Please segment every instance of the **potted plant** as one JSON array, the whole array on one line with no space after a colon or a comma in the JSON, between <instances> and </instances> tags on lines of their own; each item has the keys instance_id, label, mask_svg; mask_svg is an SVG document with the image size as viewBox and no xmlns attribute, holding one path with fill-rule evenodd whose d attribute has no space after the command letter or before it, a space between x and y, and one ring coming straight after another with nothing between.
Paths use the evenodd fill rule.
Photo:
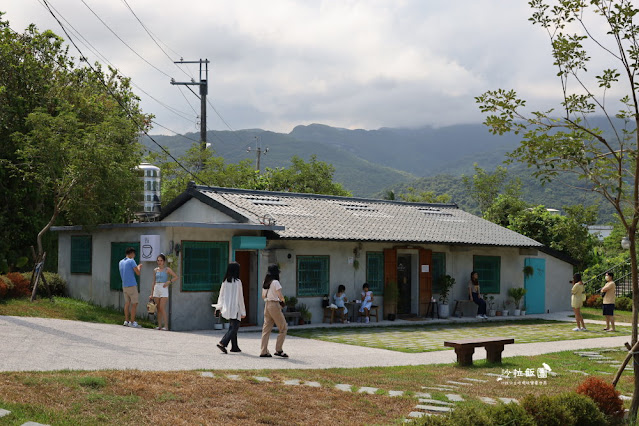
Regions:
<instances>
[{"instance_id":1,"label":"potted plant","mask_svg":"<svg viewBox=\"0 0 639 426\"><path fill-rule=\"evenodd\" d=\"M388 320L394 321L396 318L397 304L399 295L399 291L397 283L395 281L391 281L385 284L384 291L384 313L387 317Z\"/></svg>"},{"instance_id":2,"label":"potted plant","mask_svg":"<svg viewBox=\"0 0 639 426\"><path fill-rule=\"evenodd\" d=\"M493 295L484 294L483 297L487 305L488 314L491 318L492 317L496 316L496 312L494 308L495 300L494 302L495 298Z\"/></svg>"},{"instance_id":3,"label":"potted plant","mask_svg":"<svg viewBox=\"0 0 639 426\"><path fill-rule=\"evenodd\" d=\"M220 330L223 328L222 319L220 312L217 308L217 304L219 293L217 292L213 292L211 296L211 300L212 304L211 305L214 311L214 319L213 328L216 330Z\"/></svg>"},{"instance_id":4,"label":"potted plant","mask_svg":"<svg viewBox=\"0 0 639 426\"><path fill-rule=\"evenodd\" d=\"M440 303L438 309L439 307L439 313L441 318L448 318L449 314L449 309L448 302L449 294L451 289L455 283L455 279L449 275L444 275L439 278L438 282L441 288L440 293L439 299Z\"/></svg>"},{"instance_id":5,"label":"potted plant","mask_svg":"<svg viewBox=\"0 0 639 426\"><path fill-rule=\"evenodd\" d=\"M534 273L534 268L530 265L525 265L522 271L524 275L525 278L527 278L533 275Z\"/></svg>"},{"instance_id":6,"label":"potted plant","mask_svg":"<svg viewBox=\"0 0 639 426\"><path fill-rule=\"evenodd\" d=\"M507 301L503 301L502 304L503 308L501 312L502 312L502 316L508 316L509 314L508 303Z\"/></svg>"},{"instance_id":7,"label":"potted plant","mask_svg":"<svg viewBox=\"0 0 639 426\"><path fill-rule=\"evenodd\" d=\"M308 309L308 308L305 304L301 304L296 307L296 310L301 313L300 314L299 325L304 325L307 321L310 323L311 314Z\"/></svg>"},{"instance_id":8,"label":"potted plant","mask_svg":"<svg viewBox=\"0 0 639 426\"><path fill-rule=\"evenodd\" d=\"M284 300L286 307L287 312L295 312L296 310L296 306L298 302L298 300L295 296L287 297L289 296L284 296Z\"/></svg>"},{"instance_id":9,"label":"potted plant","mask_svg":"<svg viewBox=\"0 0 639 426\"><path fill-rule=\"evenodd\" d=\"M508 295L513 299L515 306L514 315L517 316L520 314L520 303L522 298L523 298L527 291L525 288L519 287L513 287L508 290Z\"/></svg>"}]
</instances>

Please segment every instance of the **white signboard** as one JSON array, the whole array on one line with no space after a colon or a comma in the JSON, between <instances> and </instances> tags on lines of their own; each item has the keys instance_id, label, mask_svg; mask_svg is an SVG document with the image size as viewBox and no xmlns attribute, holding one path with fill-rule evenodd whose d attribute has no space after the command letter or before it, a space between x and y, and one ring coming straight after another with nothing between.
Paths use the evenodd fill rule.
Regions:
<instances>
[{"instance_id":1,"label":"white signboard","mask_svg":"<svg viewBox=\"0 0 639 426\"><path fill-rule=\"evenodd\" d=\"M428 273L429 271L429 265L421 265L421 272L424 273Z\"/></svg>"},{"instance_id":2,"label":"white signboard","mask_svg":"<svg viewBox=\"0 0 639 426\"><path fill-rule=\"evenodd\" d=\"M140 262L156 261L157 257L161 252L160 247L160 235L142 235L140 239L140 251L141 249L140 258Z\"/></svg>"}]
</instances>

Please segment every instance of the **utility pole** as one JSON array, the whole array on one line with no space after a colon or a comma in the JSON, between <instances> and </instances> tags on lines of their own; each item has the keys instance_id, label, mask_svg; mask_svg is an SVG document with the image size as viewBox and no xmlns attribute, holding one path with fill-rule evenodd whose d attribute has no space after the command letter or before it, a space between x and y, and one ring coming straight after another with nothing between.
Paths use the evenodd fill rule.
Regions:
<instances>
[{"instance_id":1,"label":"utility pole","mask_svg":"<svg viewBox=\"0 0 639 426\"><path fill-rule=\"evenodd\" d=\"M256 156L256 169L259 173L260 167L261 157L262 153L265 154L269 151L268 147L263 150L262 149L259 143L259 137L255 135L256 143L256 150L255 148ZM251 153L252 149L249 145L249 148L247 148L247 152Z\"/></svg>"},{"instance_id":2,"label":"utility pole","mask_svg":"<svg viewBox=\"0 0 639 426\"><path fill-rule=\"evenodd\" d=\"M173 79L171 79L171 85L198 85L200 89L201 111L200 129L201 131L201 148L204 152L207 146L206 131L207 127L206 108L206 98L208 91L208 87L207 83L208 77L208 65L210 61L207 59L203 60L201 59L198 61L186 61L182 60L173 62L176 64L184 64L199 63L200 67L200 81L196 82L192 78L191 82L177 82ZM204 78L202 77L204 72ZM203 63L204 65L204 71L203 68Z\"/></svg>"}]
</instances>

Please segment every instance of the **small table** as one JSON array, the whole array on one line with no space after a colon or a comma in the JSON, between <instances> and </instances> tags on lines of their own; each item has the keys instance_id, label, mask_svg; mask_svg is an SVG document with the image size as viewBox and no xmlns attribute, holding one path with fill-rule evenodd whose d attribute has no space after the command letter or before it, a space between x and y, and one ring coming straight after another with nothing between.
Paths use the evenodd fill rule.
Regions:
<instances>
[{"instance_id":1,"label":"small table","mask_svg":"<svg viewBox=\"0 0 639 426\"><path fill-rule=\"evenodd\" d=\"M350 322L355 322L357 317L356 314L361 304L357 303L354 301L348 301L350 302L345 302L345 305L348 311L347 316Z\"/></svg>"},{"instance_id":2,"label":"small table","mask_svg":"<svg viewBox=\"0 0 639 426\"><path fill-rule=\"evenodd\" d=\"M431 317L433 320L436 312L437 314L437 318L440 319L440 315L438 305L439 304L435 301L430 301L426 312L425 317L428 317L429 313Z\"/></svg>"}]
</instances>

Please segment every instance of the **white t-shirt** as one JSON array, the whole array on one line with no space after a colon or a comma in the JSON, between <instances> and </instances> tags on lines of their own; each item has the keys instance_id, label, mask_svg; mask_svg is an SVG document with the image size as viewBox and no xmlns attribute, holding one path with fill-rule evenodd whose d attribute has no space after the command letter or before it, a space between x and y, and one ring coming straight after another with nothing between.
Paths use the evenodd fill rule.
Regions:
<instances>
[{"instance_id":1,"label":"white t-shirt","mask_svg":"<svg viewBox=\"0 0 639 426\"><path fill-rule=\"evenodd\" d=\"M278 298L277 291L283 288L278 280L273 280L271 283L270 287L268 290L264 289L262 289L262 295L265 300L272 301L279 301L279 296Z\"/></svg>"}]
</instances>

